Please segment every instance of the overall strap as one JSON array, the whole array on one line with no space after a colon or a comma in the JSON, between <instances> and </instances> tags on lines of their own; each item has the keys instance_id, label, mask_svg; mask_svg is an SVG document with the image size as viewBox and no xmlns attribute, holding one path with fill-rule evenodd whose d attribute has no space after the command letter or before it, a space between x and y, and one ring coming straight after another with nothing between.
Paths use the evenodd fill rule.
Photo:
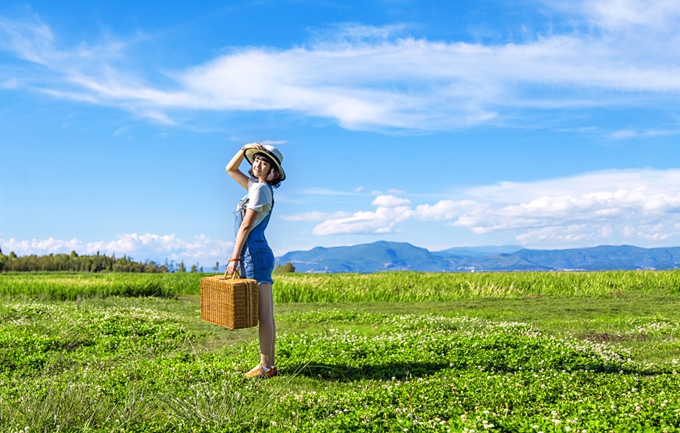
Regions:
<instances>
[{"instance_id":1,"label":"overall strap","mask_svg":"<svg viewBox=\"0 0 680 433\"><path fill-rule=\"evenodd\" d=\"M266 183L266 184L269 188L272 199L272 205L271 207L273 210L274 204L274 193L273 188L270 184ZM270 215L271 213L271 209L270 210Z\"/></svg>"}]
</instances>

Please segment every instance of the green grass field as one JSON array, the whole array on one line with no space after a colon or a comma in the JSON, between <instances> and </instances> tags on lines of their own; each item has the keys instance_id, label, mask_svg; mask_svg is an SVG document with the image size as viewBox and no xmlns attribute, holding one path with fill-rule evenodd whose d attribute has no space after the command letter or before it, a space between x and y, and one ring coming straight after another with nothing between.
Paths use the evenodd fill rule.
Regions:
<instances>
[{"instance_id":1,"label":"green grass field","mask_svg":"<svg viewBox=\"0 0 680 433\"><path fill-rule=\"evenodd\" d=\"M199 320L198 274L172 275L0 274L0 431L83 431L120 432L305 431L602 432L680 432L680 274L674 272L532 273L492 274L424 274L407 272L366 275L284 275L276 277L277 363L282 375L270 380L247 380L240 374L258 362L257 329L230 331Z\"/></svg>"}]
</instances>

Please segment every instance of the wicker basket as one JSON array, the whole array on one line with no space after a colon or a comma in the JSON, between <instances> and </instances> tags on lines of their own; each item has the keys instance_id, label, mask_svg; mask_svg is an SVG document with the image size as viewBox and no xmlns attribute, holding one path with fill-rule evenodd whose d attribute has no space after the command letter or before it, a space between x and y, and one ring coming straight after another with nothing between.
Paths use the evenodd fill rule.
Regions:
<instances>
[{"instance_id":1,"label":"wicker basket","mask_svg":"<svg viewBox=\"0 0 680 433\"><path fill-rule=\"evenodd\" d=\"M201 306L201 317L204 321L233 329L253 327L258 325L258 285L256 281L251 279L229 278L225 272L224 276L205 277L200 280L201 296L200 300Z\"/></svg>"}]
</instances>

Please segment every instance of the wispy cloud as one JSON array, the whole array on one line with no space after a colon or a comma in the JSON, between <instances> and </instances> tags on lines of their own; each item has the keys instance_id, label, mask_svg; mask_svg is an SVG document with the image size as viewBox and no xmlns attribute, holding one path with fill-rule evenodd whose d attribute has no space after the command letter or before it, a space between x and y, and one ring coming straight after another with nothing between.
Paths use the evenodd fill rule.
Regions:
<instances>
[{"instance_id":1,"label":"wispy cloud","mask_svg":"<svg viewBox=\"0 0 680 433\"><path fill-rule=\"evenodd\" d=\"M378 196L372 203L377 210L357 212L352 217L329 219L315 226L313 233L319 235L343 233L384 233L396 230L399 223L410 219L423 222L436 221L467 229L476 234L503 233L513 234L519 243L535 246L579 242L600 243L617 239L642 242L664 241L680 235L680 170L611 170L525 183L507 182L462 190L459 200L443 199L431 204L422 204L413 208L408 200L390 196Z\"/></svg>"},{"instance_id":2,"label":"wispy cloud","mask_svg":"<svg viewBox=\"0 0 680 433\"><path fill-rule=\"evenodd\" d=\"M676 21L680 16L680 4L673 0L588 0L583 2L582 9L596 24L607 29L617 29L628 28L636 26L649 27L657 31L668 31L670 26L676 25Z\"/></svg>"},{"instance_id":3,"label":"wispy cloud","mask_svg":"<svg viewBox=\"0 0 680 433\"><path fill-rule=\"evenodd\" d=\"M300 191L302 194L311 195L325 196L348 195L366 195L361 193L361 189L355 189L353 192L332 190L331 189L315 187L311 187L309 188L305 188Z\"/></svg>"},{"instance_id":4,"label":"wispy cloud","mask_svg":"<svg viewBox=\"0 0 680 433\"><path fill-rule=\"evenodd\" d=\"M278 217L278 218L289 221L314 222L322 221L330 219L334 219L343 218L350 216L350 214L346 212L323 212L313 211L299 214L291 215L283 215Z\"/></svg>"},{"instance_id":5,"label":"wispy cloud","mask_svg":"<svg viewBox=\"0 0 680 433\"><path fill-rule=\"evenodd\" d=\"M680 48L680 8L675 1L623 0L586 0L579 2L555 2L553 8L568 5L575 22L586 23L595 31L579 31L579 26L565 34L534 35L522 42L490 45L452 41L438 42L408 37L405 27L335 26L315 43L288 49L234 47L230 53L200 64L166 74L164 87L124 66L145 61L125 57L127 43L110 39L96 46L83 43L75 47L57 48L50 26L36 19L27 23L0 19L0 48L27 62L37 65L25 87L47 92L53 96L118 106L140 116L171 125L177 110L287 110L315 117L330 118L349 129L398 128L431 130L466 127L503 118L511 111L517 116L517 110L548 110L602 105L651 104L649 95L662 96L675 103L680 96L680 82L677 78L680 62L675 54Z\"/></svg>"},{"instance_id":6,"label":"wispy cloud","mask_svg":"<svg viewBox=\"0 0 680 433\"><path fill-rule=\"evenodd\" d=\"M4 82L0 83L0 88L11 89L17 88L19 84L18 80L15 77Z\"/></svg>"},{"instance_id":7,"label":"wispy cloud","mask_svg":"<svg viewBox=\"0 0 680 433\"><path fill-rule=\"evenodd\" d=\"M13 238L6 241L0 239L0 246L5 254L14 251L17 255L63 253L68 253L73 250L81 254L93 254L97 252L121 256L125 254L139 260L150 259L160 261L165 259L185 262L189 264L198 263L205 265L224 260L232 255L233 243L217 240L213 240L203 235L197 236L192 240L188 241L177 238L174 234L168 235L145 234L139 235L134 233L119 236L117 240L107 241L85 242L75 238L68 240L61 240L52 238L46 239L17 240Z\"/></svg>"},{"instance_id":8,"label":"wispy cloud","mask_svg":"<svg viewBox=\"0 0 680 433\"><path fill-rule=\"evenodd\" d=\"M617 131L610 134L610 138L616 140L622 140L636 138L649 138L656 137L671 136L680 134L680 129L663 130L661 129L654 129L639 131L638 131L629 128Z\"/></svg>"}]
</instances>

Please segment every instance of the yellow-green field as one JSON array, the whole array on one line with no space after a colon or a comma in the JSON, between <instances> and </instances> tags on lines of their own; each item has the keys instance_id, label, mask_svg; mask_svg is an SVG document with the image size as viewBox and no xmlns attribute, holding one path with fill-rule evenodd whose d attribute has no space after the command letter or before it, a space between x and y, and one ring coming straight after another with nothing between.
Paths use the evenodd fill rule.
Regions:
<instances>
[{"instance_id":1,"label":"yellow-green field","mask_svg":"<svg viewBox=\"0 0 680 433\"><path fill-rule=\"evenodd\" d=\"M371 274L275 274L276 286L275 301L279 303L342 302L415 302L483 298L513 298L531 296L556 296L579 297L606 296L615 294L660 292L680 293L680 271L610 271L606 272L524 272L502 273L446 273L390 272ZM47 273L0 274L0 295L36 297L46 299L72 300L87 297L128 296L156 296L169 297L199 293L199 280L209 274L191 273L151 274L102 273L98 274Z\"/></svg>"}]
</instances>

